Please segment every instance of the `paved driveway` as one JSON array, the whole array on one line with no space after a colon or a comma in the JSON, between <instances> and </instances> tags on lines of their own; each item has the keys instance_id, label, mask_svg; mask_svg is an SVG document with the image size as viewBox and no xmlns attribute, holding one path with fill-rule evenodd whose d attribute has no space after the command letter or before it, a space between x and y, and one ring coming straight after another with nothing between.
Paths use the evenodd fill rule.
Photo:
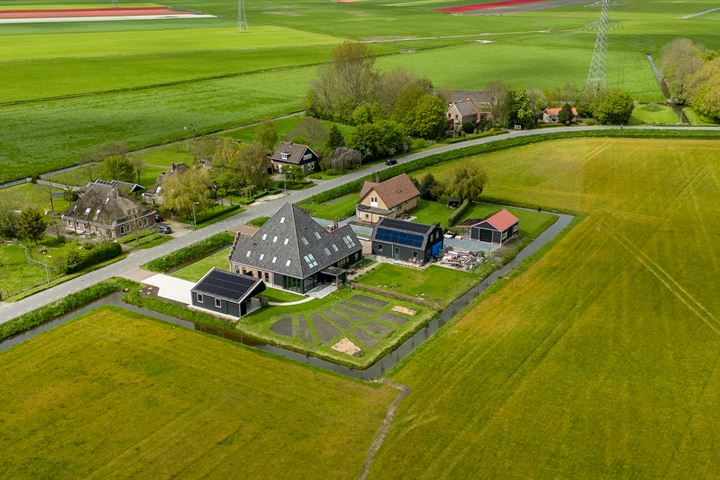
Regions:
<instances>
[{"instance_id":1,"label":"paved driveway","mask_svg":"<svg viewBox=\"0 0 720 480\"><path fill-rule=\"evenodd\" d=\"M196 285L192 282L170 276L163 274L156 274L142 281L142 283L160 288L157 296L186 304L191 304L191 289Z\"/></svg>"}]
</instances>

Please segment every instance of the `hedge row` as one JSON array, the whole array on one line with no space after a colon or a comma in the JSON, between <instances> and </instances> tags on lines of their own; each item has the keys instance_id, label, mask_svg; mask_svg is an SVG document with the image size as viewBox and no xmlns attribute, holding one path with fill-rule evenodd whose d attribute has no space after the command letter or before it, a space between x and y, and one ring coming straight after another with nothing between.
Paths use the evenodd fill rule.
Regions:
<instances>
[{"instance_id":1,"label":"hedge row","mask_svg":"<svg viewBox=\"0 0 720 480\"><path fill-rule=\"evenodd\" d=\"M235 234L228 232L222 232L205 239L144 264L142 268L157 272L165 272L174 267L202 257L223 247L232 244L235 238Z\"/></svg>"},{"instance_id":2,"label":"hedge row","mask_svg":"<svg viewBox=\"0 0 720 480\"><path fill-rule=\"evenodd\" d=\"M457 209L449 216L448 221L448 227L453 227L467 210L470 205L470 201L466 198Z\"/></svg>"},{"instance_id":3,"label":"hedge row","mask_svg":"<svg viewBox=\"0 0 720 480\"><path fill-rule=\"evenodd\" d=\"M76 310L104 296L130 288L138 284L129 280L117 278L112 278L67 296L62 299L16 318L0 325L0 340L4 339L31 329L37 326L55 319Z\"/></svg>"},{"instance_id":4,"label":"hedge row","mask_svg":"<svg viewBox=\"0 0 720 480\"><path fill-rule=\"evenodd\" d=\"M449 161L490 152L552 140L589 137L627 137L650 138L716 138L720 137L720 131L701 131L678 128L677 130L621 129L608 129L584 131L562 132L555 132L547 134L505 138L488 143L471 146L448 152L432 155L410 162L394 166L380 171L380 180L383 181L403 173L409 173ZM322 203L347 194L359 191L365 181L374 181L374 173L360 179L317 194L304 200L299 204Z\"/></svg>"},{"instance_id":5,"label":"hedge row","mask_svg":"<svg viewBox=\"0 0 720 480\"><path fill-rule=\"evenodd\" d=\"M72 250L68 252L66 257L63 262L61 269L67 274L75 273L87 268L101 263L116 257L122 254L122 249L121 245L115 242L102 242L92 245L92 249L82 249Z\"/></svg>"}]
</instances>

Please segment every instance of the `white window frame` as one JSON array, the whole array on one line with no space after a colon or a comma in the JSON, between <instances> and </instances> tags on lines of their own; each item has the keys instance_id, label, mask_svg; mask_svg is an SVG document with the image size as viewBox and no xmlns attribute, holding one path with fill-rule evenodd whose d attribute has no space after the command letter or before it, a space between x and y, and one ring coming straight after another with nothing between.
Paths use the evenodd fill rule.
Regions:
<instances>
[{"instance_id":1,"label":"white window frame","mask_svg":"<svg viewBox=\"0 0 720 480\"><path fill-rule=\"evenodd\" d=\"M222 303L221 299L217 298L215 298L215 306L216 308L220 308L222 307Z\"/></svg>"},{"instance_id":2,"label":"white window frame","mask_svg":"<svg viewBox=\"0 0 720 480\"><path fill-rule=\"evenodd\" d=\"M204 303L204 295L202 294L196 294L196 299L197 303Z\"/></svg>"}]
</instances>

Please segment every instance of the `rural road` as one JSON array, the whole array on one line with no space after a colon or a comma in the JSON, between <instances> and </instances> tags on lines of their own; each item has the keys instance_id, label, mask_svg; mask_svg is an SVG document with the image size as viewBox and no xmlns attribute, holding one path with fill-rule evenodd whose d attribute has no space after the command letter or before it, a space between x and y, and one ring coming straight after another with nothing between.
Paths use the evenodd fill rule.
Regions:
<instances>
[{"instance_id":1,"label":"rural road","mask_svg":"<svg viewBox=\"0 0 720 480\"><path fill-rule=\"evenodd\" d=\"M132 252L125 259L53 287L16 302L0 304L0 324L65 297L68 295L115 276L123 276L135 270L145 263L237 225L259 216L271 216L286 202L296 203L316 194L364 177L369 174L389 168L382 163L372 165L333 179L323 181L314 187L300 191L293 191L281 199L249 205L247 210L232 217L187 234L150 249ZM590 126L588 127L562 127L538 130L516 131L490 137L484 137L442 146L397 158L399 164L409 163L432 155L443 153L514 137L542 136L553 133L610 130L614 130L620 128L612 126ZM646 126L642 127L624 127L628 130L639 129L643 130L720 131L720 127L671 127Z\"/></svg>"}]
</instances>

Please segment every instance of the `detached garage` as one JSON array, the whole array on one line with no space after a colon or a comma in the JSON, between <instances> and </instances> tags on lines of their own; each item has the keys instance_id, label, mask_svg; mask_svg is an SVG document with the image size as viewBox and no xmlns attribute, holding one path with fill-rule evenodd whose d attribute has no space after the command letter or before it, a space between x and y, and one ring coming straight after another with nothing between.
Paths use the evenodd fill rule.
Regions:
<instances>
[{"instance_id":1,"label":"detached garage","mask_svg":"<svg viewBox=\"0 0 720 480\"><path fill-rule=\"evenodd\" d=\"M253 297L264 291L266 287L261 279L241 274L234 273L213 268L199 281L191 291L191 299L193 307L210 311L210 312L239 319L244 316L252 310Z\"/></svg>"},{"instance_id":2,"label":"detached garage","mask_svg":"<svg viewBox=\"0 0 720 480\"><path fill-rule=\"evenodd\" d=\"M519 233L519 219L506 209L502 209L501 211L483 220L474 220L462 222L469 226L470 239L488 243L503 244L515 238Z\"/></svg>"}]
</instances>

